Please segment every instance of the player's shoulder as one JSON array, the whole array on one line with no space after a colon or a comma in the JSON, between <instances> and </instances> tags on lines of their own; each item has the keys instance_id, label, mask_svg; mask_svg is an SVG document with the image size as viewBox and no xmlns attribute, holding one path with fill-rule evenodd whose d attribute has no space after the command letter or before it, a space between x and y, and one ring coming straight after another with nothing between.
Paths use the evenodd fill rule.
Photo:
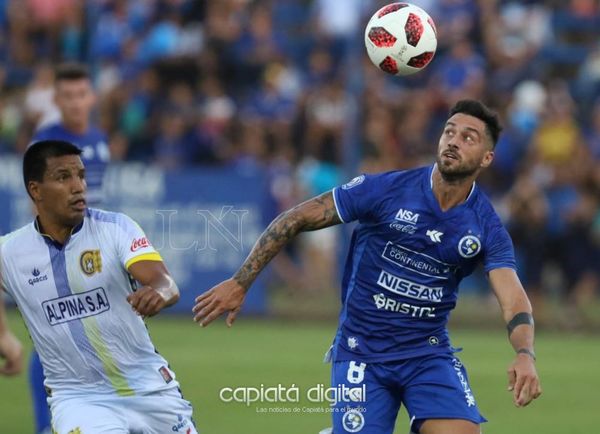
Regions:
<instances>
[{"instance_id":1,"label":"player's shoulder","mask_svg":"<svg viewBox=\"0 0 600 434\"><path fill-rule=\"evenodd\" d=\"M472 206L474 213L478 216L479 220L487 226L495 226L502 225L501 220L492 203L492 202L485 192L478 186L476 192L476 197L474 201Z\"/></svg>"},{"instance_id":2,"label":"player's shoulder","mask_svg":"<svg viewBox=\"0 0 600 434\"><path fill-rule=\"evenodd\" d=\"M125 230L136 224L130 217L123 213L108 211L96 208L87 208L86 216L92 225L101 226L117 226Z\"/></svg>"},{"instance_id":3,"label":"player's shoulder","mask_svg":"<svg viewBox=\"0 0 600 434\"><path fill-rule=\"evenodd\" d=\"M138 224L130 217L126 214L119 212L106 211L98 208L88 208L86 214L90 229L96 228L101 231L104 229L106 233L110 234L109 238L113 238L112 234L114 234L113 230L117 229L125 232L129 232L133 229L138 227Z\"/></svg>"},{"instance_id":4,"label":"player's shoulder","mask_svg":"<svg viewBox=\"0 0 600 434\"><path fill-rule=\"evenodd\" d=\"M32 240L36 235L36 231L33 223L30 223L22 227L6 234L0 237L0 249L3 251L19 249L23 247L32 245Z\"/></svg>"},{"instance_id":5,"label":"player's shoulder","mask_svg":"<svg viewBox=\"0 0 600 434\"><path fill-rule=\"evenodd\" d=\"M428 178L431 174L432 166L424 166L416 168L403 170L397 170L385 173L386 177L395 183L401 182L405 185L420 185L424 179Z\"/></svg>"},{"instance_id":6,"label":"player's shoulder","mask_svg":"<svg viewBox=\"0 0 600 434\"><path fill-rule=\"evenodd\" d=\"M370 174L364 174L354 178L348 183L341 188L347 189L365 182L371 184L379 185L382 187L401 186L411 186L420 185L424 177L427 177L429 172L430 167L419 167L419 168L404 170L395 170Z\"/></svg>"},{"instance_id":7,"label":"player's shoulder","mask_svg":"<svg viewBox=\"0 0 600 434\"><path fill-rule=\"evenodd\" d=\"M35 132L32 141L34 142L51 138L64 133L64 129L60 123L53 123L42 127Z\"/></svg>"}]
</instances>

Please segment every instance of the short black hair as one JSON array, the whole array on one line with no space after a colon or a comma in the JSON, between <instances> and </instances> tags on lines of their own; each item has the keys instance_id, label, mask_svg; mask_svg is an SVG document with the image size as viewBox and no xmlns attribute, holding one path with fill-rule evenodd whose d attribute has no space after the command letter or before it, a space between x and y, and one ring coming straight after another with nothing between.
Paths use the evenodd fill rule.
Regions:
<instances>
[{"instance_id":1,"label":"short black hair","mask_svg":"<svg viewBox=\"0 0 600 434\"><path fill-rule=\"evenodd\" d=\"M30 181L42 182L47 166L47 159L55 157L60 157L68 155L79 155L83 152L79 148L70 142L58 140L43 140L34 143L28 147L23 158L23 178L26 189L29 195L28 185Z\"/></svg>"},{"instance_id":2,"label":"short black hair","mask_svg":"<svg viewBox=\"0 0 600 434\"><path fill-rule=\"evenodd\" d=\"M461 113L475 117L483 121L486 126L486 132L492 140L493 147L495 148L497 142L500 134L503 128L499 120L498 114L479 101L468 99L458 101L450 110L449 114L449 118L458 113Z\"/></svg>"},{"instance_id":3,"label":"short black hair","mask_svg":"<svg viewBox=\"0 0 600 434\"><path fill-rule=\"evenodd\" d=\"M79 63L73 62L70 62L61 64L56 68L55 73L55 83L57 83L64 80L68 81L69 80L90 79L90 73L88 69L85 65Z\"/></svg>"}]
</instances>

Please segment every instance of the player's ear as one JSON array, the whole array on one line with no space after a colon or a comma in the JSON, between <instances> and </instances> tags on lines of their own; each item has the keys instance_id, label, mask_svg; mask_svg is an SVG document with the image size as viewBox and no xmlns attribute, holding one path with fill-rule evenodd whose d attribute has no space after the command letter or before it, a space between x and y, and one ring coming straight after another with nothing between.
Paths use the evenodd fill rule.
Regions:
<instances>
[{"instance_id":1,"label":"player's ear","mask_svg":"<svg viewBox=\"0 0 600 434\"><path fill-rule=\"evenodd\" d=\"M41 193L40 189L39 182L35 181L29 181L27 187L27 189L34 202L38 202L41 201Z\"/></svg>"},{"instance_id":2,"label":"player's ear","mask_svg":"<svg viewBox=\"0 0 600 434\"><path fill-rule=\"evenodd\" d=\"M480 165L482 168L486 168L490 166L493 161L495 155L493 150L486 150L484 156Z\"/></svg>"}]
</instances>

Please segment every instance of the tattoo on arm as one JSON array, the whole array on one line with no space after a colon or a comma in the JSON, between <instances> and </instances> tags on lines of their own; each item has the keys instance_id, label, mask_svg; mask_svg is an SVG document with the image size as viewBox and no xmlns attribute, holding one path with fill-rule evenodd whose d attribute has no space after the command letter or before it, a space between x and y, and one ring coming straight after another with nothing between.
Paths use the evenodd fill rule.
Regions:
<instances>
[{"instance_id":1,"label":"tattoo on arm","mask_svg":"<svg viewBox=\"0 0 600 434\"><path fill-rule=\"evenodd\" d=\"M270 224L257 241L249 255L233 277L246 291L262 270L277 253L292 239L300 232L317 230L342 223L338 216L333 197L333 192L330 191L300 204L293 208L281 214Z\"/></svg>"}]
</instances>

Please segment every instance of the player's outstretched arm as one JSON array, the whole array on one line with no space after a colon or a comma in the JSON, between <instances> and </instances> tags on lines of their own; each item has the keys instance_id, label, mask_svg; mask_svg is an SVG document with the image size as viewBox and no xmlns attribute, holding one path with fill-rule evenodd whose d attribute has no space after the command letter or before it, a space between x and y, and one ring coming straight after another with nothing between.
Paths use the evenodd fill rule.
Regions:
<instances>
[{"instance_id":1,"label":"player's outstretched arm","mask_svg":"<svg viewBox=\"0 0 600 434\"><path fill-rule=\"evenodd\" d=\"M128 296L127 300L138 314L144 316L154 316L164 308L174 304L179 300L179 289L162 261L158 261L142 260L131 265L128 270L132 277L144 285Z\"/></svg>"},{"instance_id":2,"label":"player's outstretched arm","mask_svg":"<svg viewBox=\"0 0 600 434\"><path fill-rule=\"evenodd\" d=\"M311 231L320 229L342 223L337 214L333 197L333 192L328 192L300 204L293 208L284 212L274 219L258 239L250 253L240 268L233 277L215 286L203 294L196 298L196 304L193 309L195 321L204 327L225 312L229 312L226 321L228 327L232 325L243 303L247 291L259 274L269 262L282 248L300 232Z\"/></svg>"},{"instance_id":3,"label":"player's outstretched arm","mask_svg":"<svg viewBox=\"0 0 600 434\"><path fill-rule=\"evenodd\" d=\"M517 407L527 406L533 399L538 398L542 392L538 375L535 366L534 339L534 324L531 305L515 271L509 268L500 268L490 271L489 276L491 285L500 304L507 325L510 341L516 353L516 357L509 367L508 371L509 391L513 392L513 401Z\"/></svg>"},{"instance_id":4,"label":"player's outstretched arm","mask_svg":"<svg viewBox=\"0 0 600 434\"><path fill-rule=\"evenodd\" d=\"M8 376L15 375L21 372L23 367L23 350L21 344L8 328L4 307L4 302L0 296L0 359L4 358L5 362L4 365L0 365L0 374Z\"/></svg>"}]
</instances>

